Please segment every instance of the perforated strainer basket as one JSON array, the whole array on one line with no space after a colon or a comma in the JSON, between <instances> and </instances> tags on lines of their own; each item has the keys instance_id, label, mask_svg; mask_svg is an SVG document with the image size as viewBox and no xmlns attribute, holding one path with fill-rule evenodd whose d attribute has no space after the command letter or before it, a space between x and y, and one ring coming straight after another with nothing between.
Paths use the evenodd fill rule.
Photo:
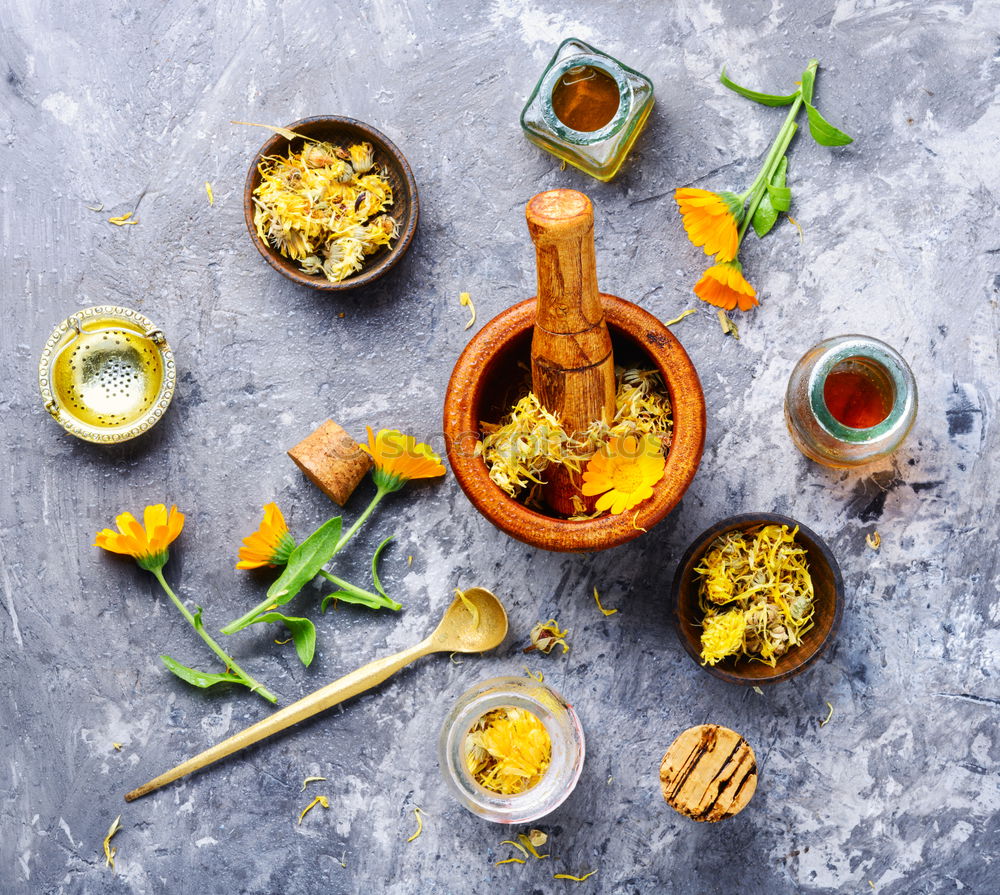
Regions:
<instances>
[{"instance_id":1,"label":"perforated strainer basket","mask_svg":"<svg viewBox=\"0 0 1000 895\"><path fill-rule=\"evenodd\" d=\"M44 348L39 362L39 385L45 408L66 431L84 440L100 443L117 443L136 437L151 428L165 412L173 396L176 374L173 355L164 335L148 318L136 311L119 306L97 306L78 311L55 327Z\"/></svg>"}]
</instances>

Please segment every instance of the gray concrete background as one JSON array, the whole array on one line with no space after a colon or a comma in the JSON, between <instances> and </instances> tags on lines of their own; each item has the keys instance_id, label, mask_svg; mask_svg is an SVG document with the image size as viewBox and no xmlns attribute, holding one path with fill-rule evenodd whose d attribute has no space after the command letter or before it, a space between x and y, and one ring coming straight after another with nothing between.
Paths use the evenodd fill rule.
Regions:
<instances>
[{"instance_id":1,"label":"gray concrete background","mask_svg":"<svg viewBox=\"0 0 1000 895\"><path fill-rule=\"evenodd\" d=\"M334 892L881 893L996 892L1000 841L997 516L1000 71L1000 5L994 0L913 3L848 0L641 3L317 4L295 1L3 3L0 132L5 319L0 360L4 447L0 589L0 891L42 893ZM93 534L122 510L173 501L189 515L166 574L214 630L261 598L268 579L233 571L234 551L267 500L278 500L300 538L336 509L298 473L283 451L329 416L360 437L366 424L437 437L445 382L468 335L458 292L472 293L482 322L534 291L533 255L522 207L537 190L580 187L595 201L600 285L664 317L699 308L674 329L700 370L709 410L704 462L681 507L633 545L594 556L546 555L505 538L474 511L452 478L388 499L340 568L363 580L368 549L394 531L383 579L406 608L397 616L347 608L319 619L319 655L308 670L267 631L244 632L226 644L287 703L366 661L421 639L459 585L493 588L509 605L513 634L496 654L454 665L437 656L293 733L127 807L123 792L266 714L267 704L242 690L201 693L159 666L160 651L209 670L213 659L143 571L92 548ZM351 115L384 130L410 158L421 192L422 216L413 249L395 272L367 291L332 298L289 284L259 259L244 230L240 197L248 161L266 135L230 119L281 123L324 112ZM668 621L667 587L679 554L696 533L726 515L760 509L789 513L825 536L843 566L848 601L838 641L814 669L761 695L711 679L682 652ZM449 798L438 775L435 740L444 715L463 689L493 674L521 672L529 627L552 614L571 629L572 653L529 661L577 706L589 739L586 767L575 794L545 822L552 859L497 867L508 831L472 817ZM725 63L739 81L779 92L794 83L810 55L821 59L816 98L826 115L858 138L848 150L827 150L800 135L790 152L790 182L803 240L787 222L743 253L763 306L739 319L741 342L722 336L714 313L689 293L705 257L687 243L670 196L675 185L745 189L782 115L724 91L714 77ZM80 306L124 303L148 314L171 338L180 373L174 405L154 432L124 447L101 448L66 437L40 407L35 361L52 326ZM908 443L889 461L855 472L826 471L798 455L784 431L780 402L791 365L816 340L848 330L884 337L910 360L920 385L920 416ZM521 138L516 116L556 44L570 34L592 42L653 78L658 105L622 175L605 186L559 164ZM658 794L657 767L665 747L684 727L709 720L741 730L760 756L761 780L751 807L726 824L702 827L670 812ZM120 812L117 874L104 868L100 840ZM597 870L585 884L552 880L553 872ZM594 585L619 613L605 620L589 595ZM427 811L423 836L409 844L415 804ZM289 606L318 616L319 588ZM322 792L331 805L295 822L311 797ZM134 209L140 225L115 229L105 219ZM352 520L372 493L366 483L345 510ZM877 528L883 547L875 554L863 539ZM306 775L329 779L300 793Z\"/></svg>"}]
</instances>

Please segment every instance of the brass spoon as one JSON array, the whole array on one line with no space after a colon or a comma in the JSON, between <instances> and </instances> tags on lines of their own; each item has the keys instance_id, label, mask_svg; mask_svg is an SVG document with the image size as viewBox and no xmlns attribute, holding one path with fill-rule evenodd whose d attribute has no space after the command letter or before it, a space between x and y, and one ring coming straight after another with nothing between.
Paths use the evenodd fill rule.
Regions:
<instances>
[{"instance_id":1,"label":"brass spoon","mask_svg":"<svg viewBox=\"0 0 1000 895\"><path fill-rule=\"evenodd\" d=\"M125 801L132 801L320 712L376 686L416 659L435 652L477 653L499 646L508 632L507 613L496 596L483 588L472 588L464 592L465 597L478 610L478 620L457 594L436 628L427 638L414 646L390 656L376 660L308 695L216 745L189 759L125 795Z\"/></svg>"}]
</instances>

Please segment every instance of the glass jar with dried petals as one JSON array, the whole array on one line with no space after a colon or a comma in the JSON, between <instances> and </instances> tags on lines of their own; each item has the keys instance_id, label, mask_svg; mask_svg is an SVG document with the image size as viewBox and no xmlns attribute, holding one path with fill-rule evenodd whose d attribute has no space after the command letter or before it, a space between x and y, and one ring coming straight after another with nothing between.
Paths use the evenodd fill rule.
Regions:
<instances>
[{"instance_id":1,"label":"glass jar with dried petals","mask_svg":"<svg viewBox=\"0 0 1000 895\"><path fill-rule=\"evenodd\" d=\"M444 780L458 801L472 812L491 821L510 824L531 822L551 812L571 794L581 773L585 752L584 734L574 709L556 692L530 678L503 677L486 680L462 694L443 724L439 742L440 765Z\"/></svg>"}]
</instances>

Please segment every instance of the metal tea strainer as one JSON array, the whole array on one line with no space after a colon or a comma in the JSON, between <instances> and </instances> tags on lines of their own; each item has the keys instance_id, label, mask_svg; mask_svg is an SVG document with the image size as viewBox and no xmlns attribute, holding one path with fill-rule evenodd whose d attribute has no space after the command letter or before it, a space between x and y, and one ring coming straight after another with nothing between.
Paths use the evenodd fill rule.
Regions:
<instances>
[{"instance_id":1,"label":"metal tea strainer","mask_svg":"<svg viewBox=\"0 0 1000 895\"><path fill-rule=\"evenodd\" d=\"M151 428L167 409L174 392L176 373L173 355L164 335L148 318L136 311L119 306L97 306L78 311L57 326L48 339L39 361L39 385L45 408L66 431L84 440L101 443L116 443L131 439Z\"/></svg>"}]
</instances>

